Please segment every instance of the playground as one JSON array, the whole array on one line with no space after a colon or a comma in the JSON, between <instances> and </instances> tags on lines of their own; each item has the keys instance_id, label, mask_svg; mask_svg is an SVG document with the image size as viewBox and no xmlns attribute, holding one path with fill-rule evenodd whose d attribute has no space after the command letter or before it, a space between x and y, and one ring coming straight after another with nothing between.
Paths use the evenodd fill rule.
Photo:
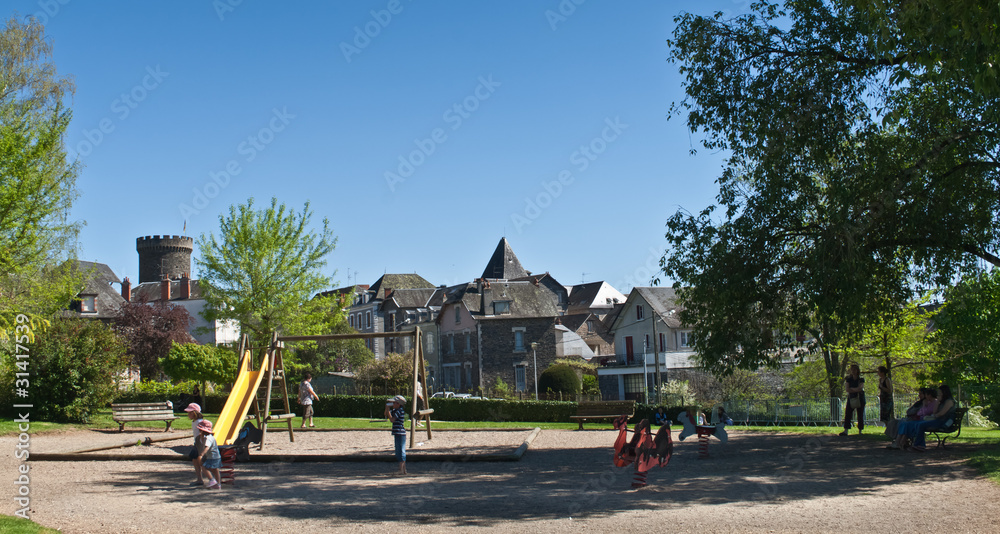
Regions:
<instances>
[{"instance_id":1,"label":"playground","mask_svg":"<svg viewBox=\"0 0 1000 534\"><path fill-rule=\"evenodd\" d=\"M563 532L629 530L692 532L832 532L869 528L883 532L996 532L995 518L1000 514L1000 488L962 463L961 452L977 446L958 442L923 454L886 451L876 441L832 436L751 432L731 428L728 443L710 442L708 459L698 459L698 439L677 440L681 429L674 427L674 453L669 465L650 469L647 488L630 489L633 469L612 466L612 445L618 433L608 425L595 425L593 430L541 430L518 461L476 461L479 455L512 453L531 435L530 431L435 431L433 439L411 449L410 475L395 477L388 426L384 431L296 431L294 444L282 432L270 431L264 452L278 459L268 463L237 463L235 485L214 492L190 486L194 473L180 454L190 446L190 436L181 429L170 433L187 438L104 451L115 456L103 460L31 461L31 516L37 523L67 532L265 532L324 531L384 532L411 529L420 532L482 527L505 531ZM119 433L111 430L44 433L32 437L31 454L75 451L165 435L142 428ZM374 455L370 460L345 462L303 462L301 457L315 454ZM424 451L458 453L457 461L416 461ZM3 455L1 469L11 474L17 465L12 455ZM0 446L14 451L16 437L0 437ZM176 462L148 458L177 453Z\"/></svg>"}]
</instances>

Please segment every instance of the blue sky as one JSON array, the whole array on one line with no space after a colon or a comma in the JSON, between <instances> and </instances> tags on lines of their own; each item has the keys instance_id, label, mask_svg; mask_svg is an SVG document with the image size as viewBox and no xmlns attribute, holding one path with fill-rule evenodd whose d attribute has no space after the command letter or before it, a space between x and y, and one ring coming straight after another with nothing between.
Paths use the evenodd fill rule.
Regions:
<instances>
[{"instance_id":1,"label":"blue sky","mask_svg":"<svg viewBox=\"0 0 1000 534\"><path fill-rule=\"evenodd\" d=\"M45 22L59 72L75 77L74 118L66 139L71 154L84 164L72 217L86 222L79 241L79 259L107 263L120 276L139 277L135 238L147 235L217 233L219 215L251 197L266 205L272 196L298 210L308 200L317 221L327 217L339 241L327 264L339 285L372 283L384 273L419 273L434 284L454 284L478 277L501 237L506 236L527 270L549 273L565 285L604 279L625 292L631 285L647 285L666 244L664 223L679 208L696 211L713 202L722 157L700 149L681 119L666 120L670 103L682 97L681 80L665 46L677 12L746 12L747 0L598 2L584 1L427 2L416 0L337 2L255 2L251 1L145 2L61 0L7 1L9 14L37 14Z\"/></svg>"}]
</instances>

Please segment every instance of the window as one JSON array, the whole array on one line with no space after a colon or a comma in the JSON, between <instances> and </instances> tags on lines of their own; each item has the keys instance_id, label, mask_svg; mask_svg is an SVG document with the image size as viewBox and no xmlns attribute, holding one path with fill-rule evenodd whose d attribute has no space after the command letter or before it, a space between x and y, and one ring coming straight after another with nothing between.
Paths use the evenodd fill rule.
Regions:
<instances>
[{"instance_id":1,"label":"window","mask_svg":"<svg viewBox=\"0 0 1000 534\"><path fill-rule=\"evenodd\" d=\"M461 322L460 308L457 305L454 309L454 322L457 324Z\"/></svg>"},{"instance_id":2,"label":"window","mask_svg":"<svg viewBox=\"0 0 1000 534\"><path fill-rule=\"evenodd\" d=\"M594 322L593 320L587 320L587 329L588 333L591 333L595 331L595 327Z\"/></svg>"},{"instance_id":3,"label":"window","mask_svg":"<svg viewBox=\"0 0 1000 534\"><path fill-rule=\"evenodd\" d=\"M648 351L648 350L654 348L650 346L650 338L649 334L645 334L644 337L644 352Z\"/></svg>"},{"instance_id":4,"label":"window","mask_svg":"<svg viewBox=\"0 0 1000 534\"><path fill-rule=\"evenodd\" d=\"M395 329L395 314L389 314L388 317L388 326L387 331L394 331Z\"/></svg>"},{"instance_id":5,"label":"window","mask_svg":"<svg viewBox=\"0 0 1000 534\"><path fill-rule=\"evenodd\" d=\"M689 331L683 331L679 333L679 345L682 347L692 347L694 339L693 337L693 333Z\"/></svg>"},{"instance_id":6,"label":"window","mask_svg":"<svg viewBox=\"0 0 1000 534\"><path fill-rule=\"evenodd\" d=\"M524 337L524 330L515 330L514 333L514 352L525 352Z\"/></svg>"},{"instance_id":7,"label":"window","mask_svg":"<svg viewBox=\"0 0 1000 534\"><path fill-rule=\"evenodd\" d=\"M466 334L465 332L465 353L467 354L472 352L471 349L471 334L467 332Z\"/></svg>"},{"instance_id":8,"label":"window","mask_svg":"<svg viewBox=\"0 0 1000 534\"><path fill-rule=\"evenodd\" d=\"M96 313L96 296L92 295L80 295L80 313Z\"/></svg>"},{"instance_id":9,"label":"window","mask_svg":"<svg viewBox=\"0 0 1000 534\"><path fill-rule=\"evenodd\" d=\"M453 334L449 336L449 354L453 354L455 353L454 334Z\"/></svg>"},{"instance_id":10,"label":"window","mask_svg":"<svg viewBox=\"0 0 1000 534\"><path fill-rule=\"evenodd\" d=\"M526 391L527 387L526 382L526 364L515 364L515 377L516 391Z\"/></svg>"},{"instance_id":11,"label":"window","mask_svg":"<svg viewBox=\"0 0 1000 534\"><path fill-rule=\"evenodd\" d=\"M352 314L350 315L349 316L349 323L350 327L354 328L355 326L354 315Z\"/></svg>"},{"instance_id":12,"label":"window","mask_svg":"<svg viewBox=\"0 0 1000 534\"><path fill-rule=\"evenodd\" d=\"M472 367L471 363L465 363L465 382L467 386L471 387L473 383L472 380Z\"/></svg>"},{"instance_id":13,"label":"window","mask_svg":"<svg viewBox=\"0 0 1000 534\"><path fill-rule=\"evenodd\" d=\"M496 301L493 303L494 309L494 314L497 315L506 314L510 314L510 301Z\"/></svg>"},{"instance_id":14,"label":"window","mask_svg":"<svg viewBox=\"0 0 1000 534\"><path fill-rule=\"evenodd\" d=\"M369 329L372 328L372 315L370 311L366 312L366 322L365 327Z\"/></svg>"},{"instance_id":15,"label":"window","mask_svg":"<svg viewBox=\"0 0 1000 534\"><path fill-rule=\"evenodd\" d=\"M665 351L666 349L665 333L659 333L659 346L658 351Z\"/></svg>"},{"instance_id":16,"label":"window","mask_svg":"<svg viewBox=\"0 0 1000 534\"><path fill-rule=\"evenodd\" d=\"M642 320L644 316L644 307L641 305L637 305L636 308L636 320Z\"/></svg>"},{"instance_id":17,"label":"window","mask_svg":"<svg viewBox=\"0 0 1000 534\"><path fill-rule=\"evenodd\" d=\"M623 376L624 380L624 384L625 400L633 400L645 402L646 391L644 385L644 378L643 374L628 374Z\"/></svg>"}]
</instances>

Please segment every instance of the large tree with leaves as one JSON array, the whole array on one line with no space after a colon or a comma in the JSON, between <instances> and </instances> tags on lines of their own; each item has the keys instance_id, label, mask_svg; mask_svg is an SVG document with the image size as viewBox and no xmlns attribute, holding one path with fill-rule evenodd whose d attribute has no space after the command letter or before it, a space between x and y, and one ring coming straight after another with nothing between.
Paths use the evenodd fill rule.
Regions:
<instances>
[{"instance_id":1,"label":"large tree with leaves","mask_svg":"<svg viewBox=\"0 0 1000 534\"><path fill-rule=\"evenodd\" d=\"M188 343L194 341L189 332L193 319L184 307L162 301L157 301L151 304L144 301L122 302L113 321L113 329L122 339L127 347L131 365L139 369L141 377L148 380L157 380L162 370L158 360L167 356L174 343Z\"/></svg>"},{"instance_id":2,"label":"large tree with leaves","mask_svg":"<svg viewBox=\"0 0 1000 534\"><path fill-rule=\"evenodd\" d=\"M680 14L671 47L671 60L680 64L687 96L673 110L686 116L689 129L704 133L704 147L729 154L720 178L719 215L714 206L695 214L680 211L667 222L670 248L661 263L667 276L674 279L686 308L683 318L696 329L695 346L708 368L722 373L776 363L780 357L800 354L796 334L804 334L823 355L831 394L836 394L847 361L837 347L860 337L866 326L899 309L917 283L944 285L958 272L977 269L981 260L999 265L1000 189L997 171L997 94L981 67L958 50L975 49L984 41L995 50L994 31L964 37L945 16L936 20L933 30L950 35L915 33L914 20L931 15L913 5L952 9L942 0L900 4L878 0L755 2L751 13L734 19ZM1000 18L995 9L983 13L995 27Z\"/></svg>"},{"instance_id":3,"label":"large tree with leaves","mask_svg":"<svg viewBox=\"0 0 1000 534\"><path fill-rule=\"evenodd\" d=\"M79 289L82 273L57 266L74 256L74 241L79 225L68 220L68 212L76 195L75 182L80 168L79 164L68 159L63 138L72 113L64 104L64 99L75 90L71 78L58 75L51 60L52 44L45 36L43 27L34 18L22 19L13 16L0 31L0 321L6 334L16 314L25 313L44 321L54 312L65 307Z\"/></svg>"},{"instance_id":4,"label":"large tree with leaves","mask_svg":"<svg viewBox=\"0 0 1000 534\"><path fill-rule=\"evenodd\" d=\"M325 218L320 228L311 228L312 213L307 202L299 214L272 198L270 207L256 210L252 197L247 203L230 207L228 215L220 216L219 237L203 234L199 239L200 257L197 261L204 296L208 305L203 313L208 320L225 319L238 321L243 333L250 334L253 344L259 346L268 344L272 333L281 330L289 334L298 334L283 328L295 321L313 295L333 284L331 277L322 273L327 255L335 249L336 239Z\"/></svg>"}]
</instances>

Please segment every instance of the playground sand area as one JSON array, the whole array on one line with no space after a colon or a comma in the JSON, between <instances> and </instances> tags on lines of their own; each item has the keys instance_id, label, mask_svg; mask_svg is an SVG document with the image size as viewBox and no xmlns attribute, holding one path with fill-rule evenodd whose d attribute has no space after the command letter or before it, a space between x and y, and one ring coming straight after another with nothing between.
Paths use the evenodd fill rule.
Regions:
<instances>
[{"instance_id":1,"label":"playground sand area","mask_svg":"<svg viewBox=\"0 0 1000 534\"><path fill-rule=\"evenodd\" d=\"M216 492L191 486L193 471L180 455L190 447L190 438L99 452L115 456L99 461L30 461L31 518L43 525L71 533L156 532L160 533L333 531L372 532L475 530L559 532L640 530L686 532L838 532L869 528L884 532L998 532L996 517L1000 516L1000 486L982 478L963 463L959 452L976 446L959 443L920 454L883 450L882 443L846 437L797 435L730 430L728 444L710 439L708 459L699 459L696 437L678 443L676 429L674 454L668 466L650 470L647 488L631 489L632 469L611 466L612 446L618 432L594 423L586 431L542 430L519 461L476 461L484 455L513 454L531 431L439 431L410 452L409 476L395 476L389 431L297 431L291 444L286 433L268 432L262 454L274 455L276 462L236 464L236 485ZM179 429L170 433L126 429L126 433L85 431L32 435L31 454L63 452L187 434ZM316 454L373 455L372 462L296 462ZM14 480L19 462L13 455L17 437L2 437L0 446L12 452L0 460L9 480ZM416 461L421 454L451 453L458 456L450 461ZM149 459L165 454L178 454L177 462Z\"/></svg>"}]
</instances>

